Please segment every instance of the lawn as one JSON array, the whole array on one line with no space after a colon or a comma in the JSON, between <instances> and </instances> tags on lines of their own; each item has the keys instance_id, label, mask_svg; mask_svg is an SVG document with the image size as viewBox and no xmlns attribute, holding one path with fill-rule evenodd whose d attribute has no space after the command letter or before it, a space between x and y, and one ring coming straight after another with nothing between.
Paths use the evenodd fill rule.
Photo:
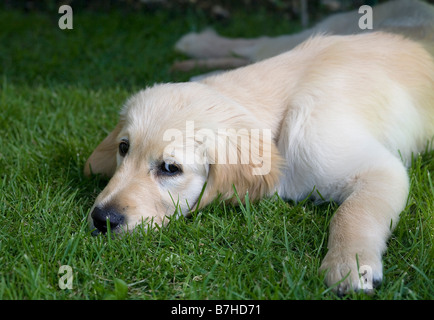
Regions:
<instances>
[{"instance_id":1,"label":"lawn","mask_svg":"<svg viewBox=\"0 0 434 320\"><path fill-rule=\"evenodd\" d=\"M338 205L331 203L315 206L308 201L296 204L273 197L260 202L236 207L216 202L189 219L172 220L167 228L146 233L143 229L121 238L93 237L87 227L86 218L96 196L107 182L97 178L86 179L82 172L83 164L94 148L115 125L119 109L127 97L141 88L157 82L185 81L193 74L173 73L169 69L173 61L184 58L173 51L173 45L180 36L189 31L202 29L211 23L224 35L239 36L274 35L300 30L299 26L270 13L233 12L233 19L221 24L200 13L157 11L99 13L74 11L74 30L60 30L56 24L60 16L56 11L28 12L0 10L0 220L0 299L302 299L339 299L323 283L323 278L317 271L326 252L328 223ZM384 282L374 295L351 294L344 299L432 299L434 295L433 273L434 191L432 174L434 167L434 152L422 156L418 155L409 171L411 179L411 191L407 207L389 243L389 248L384 257ZM69 287L63 290L58 284L64 273L58 273L61 265L71 266L73 277Z\"/></svg>"}]
</instances>

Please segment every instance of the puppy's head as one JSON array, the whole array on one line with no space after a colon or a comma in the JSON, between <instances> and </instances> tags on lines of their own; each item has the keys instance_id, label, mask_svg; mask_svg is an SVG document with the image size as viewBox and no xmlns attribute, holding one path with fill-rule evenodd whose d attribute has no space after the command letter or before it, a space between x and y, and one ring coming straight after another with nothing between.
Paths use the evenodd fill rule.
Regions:
<instances>
[{"instance_id":1,"label":"puppy's head","mask_svg":"<svg viewBox=\"0 0 434 320\"><path fill-rule=\"evenodd\" d=\"M89 223L91 228L105 233L109 225L113 232L127 231L142 223L163 225L168 220L164 217L175 215L187 215L195 208L200 208L209 203L220 194L226 199L231 198L235 189L241 196L248 191L251 200L272 193L278 178L280 159L271 136L271 130L261 127L260 122L254 118L241 106L203 84L195 83L157 85L140 92L128 100L121 113L119 122L113 131L104 139L87 160L85 167L85 174L103 174L111 178L105 189L101 192L89 214Z\"/></svg>"}]
</instances>

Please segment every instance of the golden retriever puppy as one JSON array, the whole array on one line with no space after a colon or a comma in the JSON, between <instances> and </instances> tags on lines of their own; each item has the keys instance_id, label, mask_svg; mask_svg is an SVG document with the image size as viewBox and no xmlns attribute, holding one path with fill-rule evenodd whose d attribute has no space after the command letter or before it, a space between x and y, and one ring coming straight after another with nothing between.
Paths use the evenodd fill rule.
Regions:
<instances>
[{"instance_id":1,"label":"golden retriever puppy","mask_svg":"<svg viewBox=\"0 0 434 320\"><path fill-rule=\"evenodd\" d=\"M266 60L196 82L156 85L139 92L127 101L120 114L119 123L94 151L85 165L85 174L100 173L112 178L97 198L89 216L90 228L105 233L109 224L113 233L133 230L139 223L164 225L167 216L188 215L191 210L203 208L219 195L228 200L233 199L234 186L241 198L247 193L252 201L277 193L284 199L302 200L310 194L314 201L332 200L341 204L331 221L328 248L320 269L326 271L326 283L340 293L367 288L359 280L358 265L371 269L375 284L382 280L382 255L386 248L386 242L405 207L409 189L409 180L406 169L413 154L424 151L434 135L434 65L432 44L417 43L398 35L383 33L371 33L362 35L314 37L290 51Z\"/></svg>"}]
</instances>

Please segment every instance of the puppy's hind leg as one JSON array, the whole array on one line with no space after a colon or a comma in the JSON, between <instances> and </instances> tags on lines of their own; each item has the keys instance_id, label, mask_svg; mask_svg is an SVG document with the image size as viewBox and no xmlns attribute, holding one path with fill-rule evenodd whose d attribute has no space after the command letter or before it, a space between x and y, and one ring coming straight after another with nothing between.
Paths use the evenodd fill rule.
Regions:
<instances>
[{"instance_id":1,"label":"puppy's hind leg","mask_svg":"<svg viewBox=\"0 0 434 320\"><path fill-rule=\"evenodd\" d=\"M350 183L351 192L341 205L330 222L330 232L328 244L328 251L319 270L326 271L326 284L334 289L337 293L341 295L352 290L356 291L363 290L368 293L372 293L372 288L381 282L383 276L382 269L382 255L386 248L386 242L398 220L400 212L404 209L407 199L409 187L408 175L404 166L397 158L390 154L380 161L358 172ZM369 271L370 279L359 276L359 270ZM365 283L361 280L373 281L370 283Z\"/></svg>"}]
</instances>

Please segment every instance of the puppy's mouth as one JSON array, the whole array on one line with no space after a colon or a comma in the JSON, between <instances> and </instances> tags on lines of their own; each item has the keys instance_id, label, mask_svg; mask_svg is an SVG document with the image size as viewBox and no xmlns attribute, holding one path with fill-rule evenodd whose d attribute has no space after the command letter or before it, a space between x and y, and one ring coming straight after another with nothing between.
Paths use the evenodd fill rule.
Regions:
<instances>
[{"instance_id":1,"label":"puppy's mouth","mask_svg":"<svg viewBox=\"0 0 434 320\"><path fill-rule=\"evenodd\" d=\"M115 228L103 229L101 230L94 226L91 226L90 229L92 230L91 233L92 236L97 236L101 234L104 235L109 234L114 235L114 234L118 235L124 233L124 229L121 227L120 226Z\"/></svg>"}]
</instances>

